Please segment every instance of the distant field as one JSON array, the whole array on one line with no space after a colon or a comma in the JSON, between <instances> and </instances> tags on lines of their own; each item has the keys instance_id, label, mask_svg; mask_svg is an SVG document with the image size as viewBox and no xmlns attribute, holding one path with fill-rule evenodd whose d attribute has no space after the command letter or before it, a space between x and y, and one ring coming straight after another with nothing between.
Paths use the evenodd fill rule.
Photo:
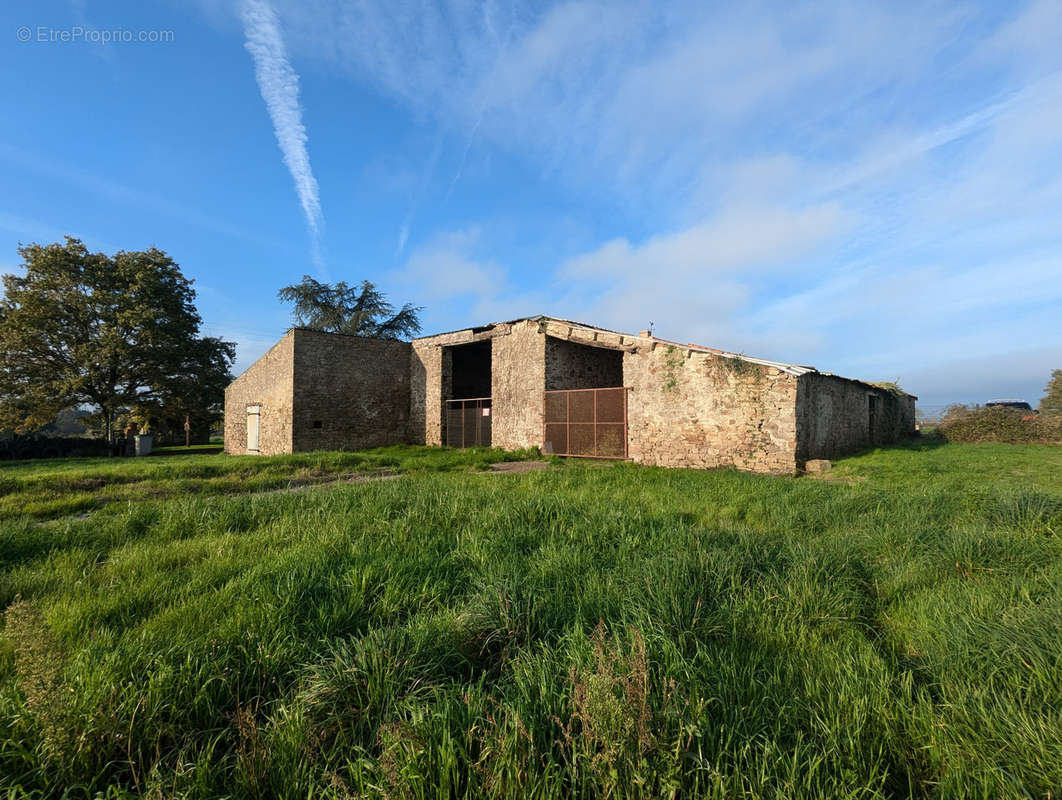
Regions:
<instances>
[{"instance_id":1,"label":"distant field","mask_svg":"<svg viewBox=\"0 0 1062 800\"><path fill-rule=\"evenodd\" d=\"M0 608L7 608L0 638L0 790L8 795L200 797L603 797L890 798L909 797L1058 798L1062 775L1062 447L944 444L931 440L848 459L820 477L789 478L573 462L515 476L482 472L500 454L410 448L269 458L206 456L29 463L0 467Z\"/></svg>"}]
</instances>

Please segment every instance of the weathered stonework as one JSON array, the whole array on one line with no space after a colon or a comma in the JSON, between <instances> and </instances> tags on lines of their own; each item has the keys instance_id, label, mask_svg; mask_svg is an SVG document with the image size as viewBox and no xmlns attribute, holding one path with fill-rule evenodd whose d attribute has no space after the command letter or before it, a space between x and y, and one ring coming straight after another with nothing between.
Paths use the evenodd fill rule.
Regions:
<instances>
[{"instance_id":1,"label":"weathered stonework","mask_svg":"<svg viewBox=\"0 0 1062 800\"><path fill-rule=\"evenodd\" d=\"M628 399L629 455L633 460L657 465L711 468L729 466L751 471L781 473L796 470L796 378L774 368L709 353L688 350L671 345L650 343L624 356L624 384L631 388Z\"/></svg>"},{"instance_id":2,"label":"weathered stonework","mask_svg":"<svg viewBox=\"0 0 1062 800\"><path fill-rule=\"evenodd\" d=\"M573 389L618 387L623 385L623 353L617 350L547 335L545 355L545 385L547 391Z\"/></svg>"},{"instance_id":3,"label":"weathered stonework","mask_svg":"<svg viewBox=\"0 0 1062 800\"><path fill-rule=\"evenodd\" d=\"M764 362L693 345L671 343L643 334L634 336L547 317L536 317L416 339L411 343L344 337L301 330L292 331L230 386L226 393L226 452L246 451L246 406L261 405L260 450L264 453L341 448L352 449L406 441L437 446L445 440L445 403L454 393L485 392L488 358L493 445L506 448L542 447L545 390L627 387L628 455L634 461L665 466L706 468L728 466L759 472L792 473L810 459L833 458L871 445L889 443L914 432L914 398L860 382L817 373L813 368Z\"/></svg>"},{"instance_id":4,"label":"weathered stonework","mask_svg":"<svg viewBox=\"0 0 1062 800\"><path fill-rule=\"evenodd\" d=\"M493 338L492 377L492 442L494 446L511 449L541 446L543 435L546 337L541 333L537 322L528 320L512 325L508 333Z\"/></svg>"},{"instance_id":5,"label":"weathered stonework","mask_svg":"<svg viewBox=\"0 0 1062 800\"><path fill-rule=\"evenodd\" d=\"M329 449L362 449L407 442L409 437L410 375L409 368L411 345L407 342L337 335L297 329L294 333L294 366L292 418L292 446L294 451Z\"/></svg>"},{"instance_id":6,"label":"weathered stonework","mask_svg":"<svg viewBox=\"0 0 1062 800\"><path fill-rule=\"evenodd\" d=\"M294 328L226 389L225 452L238 455L247 452L247 407L259 406L259 454L268 455L320 449L359 449L409 441L409 343L329 334Z\"/></svg>"},{"instance_id":7,"label":"weathered stonework","mask_svg":"<svg viewBox=\"0 0 1062 800\"><path fill-rule=\"evenodd\" d=\"M442 400L443 396L442 379L443 367L442 348L426 340L414 340L411 345L410 368L409 436L412 443L431 445L442 445Z\"/></svg>"},{"instance_id":8,"label":"weathered stonework","mask_svg":"<svg viewBox=\"0 0 1062 800\"><path fill-rule=\"evenodd\" d=\"M259 453L265 455L292 453L292 418L294 363L294 331L289 331L283 338L226 388L225 397L224 436L225 452L231 454L243 454L247 452L247 406L259 405Z\"/></svg>"},{"instance_id":9,"label":"weathered stonework","mask_svg":"<svg viewBox=\"0 0 1062 800\"><path fill-rule=\"evenodd\" d=\"M830 459L865 448L892 443L912 434L915 428L914 398L909 395L901 395L858 381L816 373L800 375L796 406L799 432L797 455L800 462L812 459Z\"/></svg>"}]
</instances>

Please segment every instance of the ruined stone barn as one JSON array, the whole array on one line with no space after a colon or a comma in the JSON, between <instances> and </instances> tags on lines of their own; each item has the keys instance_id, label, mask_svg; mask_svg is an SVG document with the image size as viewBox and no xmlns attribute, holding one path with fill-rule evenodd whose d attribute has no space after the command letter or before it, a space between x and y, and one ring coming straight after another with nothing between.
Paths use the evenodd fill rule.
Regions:
<instances>
[{"instance_id":1,"label":"ruined stone barn","mask_svg":"<svg viewBox=\"0 0 1062 800\"><path fill-rule=\"evenodd\" d=\"M509 449L533 447L559 455L630 460L655 465L705 468L727 466L759 472L792 472L811 459L832 458L875 445L891 443L914 433L914 397L865 382L843 378L808 367L769 361L705 347L662 340L645 331L634 335L540 315L400 342L293 329L226 389L225 448L228 453L278 454L326 449L359 449L401 443L462 447L491 445Z\"/></svg>"}]
</instances>

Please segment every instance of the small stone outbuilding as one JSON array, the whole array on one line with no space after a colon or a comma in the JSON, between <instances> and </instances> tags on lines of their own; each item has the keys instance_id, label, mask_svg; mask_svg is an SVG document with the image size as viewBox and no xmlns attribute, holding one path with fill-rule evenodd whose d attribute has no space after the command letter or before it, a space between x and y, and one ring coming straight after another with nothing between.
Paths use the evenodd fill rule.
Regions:
<instances>
[{"instance_id":1,"label":"small stone outbuilding","mask_svg":"<svg viewBox=\"0 0 1062 800\"><path fill-rule=\"evenodd\" d=\"M459 446L490 445L511 449L533 447L561 455L625 459L665 466L710 468L724 466L759 472L793 472L812 459L827 459L905 438L915 432L915 397L880 386L823 373L811 367L773 362L700 346L664 341L643 330L637 336L541 315L421 338L406 343L293 329L226 389L225 448L228 453L278 454L323 449L360 449L398 443Z\"/></svg>"}]
</instances>

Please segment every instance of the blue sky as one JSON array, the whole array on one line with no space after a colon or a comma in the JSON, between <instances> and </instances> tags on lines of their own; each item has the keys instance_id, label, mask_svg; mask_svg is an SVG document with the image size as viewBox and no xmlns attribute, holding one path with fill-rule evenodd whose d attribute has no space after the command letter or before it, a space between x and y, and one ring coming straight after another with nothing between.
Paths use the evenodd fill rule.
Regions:
<instances>
[{"instance_id":1,"label":"blue sky","mask_svg":"<svg viewBox=\"0 0 1062 800\"><path fill-rule=\"evenodd\" d=\"M195 279L206 329L239 342L238 371L259 356L291 323L275 291L309 273L322 280L373 280L396 301L423 304L426 333L545 312L633 332L654 323L657 334L872 380L897 379L927 406L1013 395L1037 402L1050 371L1062 363L1062 0L986 4L841 2L795 3L625 2L504 3L302 0L100 3L7 2L0 11L0 112L0 271L18 269L17 244L76 235L96 250L163 248ZM101 42L106 31L134 41Z\"/></svg>"}]
</instances>

